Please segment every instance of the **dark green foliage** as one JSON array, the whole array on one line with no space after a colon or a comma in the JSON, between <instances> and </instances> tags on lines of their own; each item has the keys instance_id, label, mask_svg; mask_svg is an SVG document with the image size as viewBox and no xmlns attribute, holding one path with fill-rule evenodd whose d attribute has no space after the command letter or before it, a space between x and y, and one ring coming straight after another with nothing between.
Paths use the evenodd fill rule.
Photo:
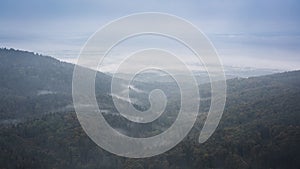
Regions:
<instances>
[{"instance_id":1,"label":"dark green foliage","mask_svg":"<svg viewBox=\"0 0 300 169\"><path fill-rule=\"evenodd\" d=\"M0 128L0 168L7 169L21 168L78 169L84 168L89 169L99 168L154 169L209 169L213 168L236 169L300 169L300 163L300 75L300 71L289 72L253 78L228 80L228 94L226 107L219 126L211 138L202 145L197 142L200 130L205 116L200 116L194 128L184 140L171 150L158 156L144 159L130 159L116 156L101 149L86 135L77 121L75 113L71 111L55 111L71 103L69 74L72 74L73 65L59 62L49 57L34 55L33 53L2 49L0 53L0 71L2 79L0 86L0 111L1 119L10 119L23 117L27 120L16 123L1 123ZM127 131L131 130L139 137L138 129L142 129L137 125L127 124L125 120L117 116L105 115L107 121L113 126ZM98 98L102 99L106 107L113 108L111 98L105 95L110 78L105 75L98 74L100 87L98 91ZM205 99L200 111L207 111L210 97L209 84L205 84L200 87L200 92ZM145 127L150 135L159 133L167 122L163 121ZM172 100L167 111L172 113L177 110L178 100ZM57 94L48 94L36 95L39 90L53 91ZM53 77L61 86L49 82L49 77ZM32 61L42 59L37 63L19 59L23 56ZM11 63L6 60L15 57L15 61ZM140 84L145 88L152 88L144 84ZM10 70L10 75L4 74ZM24 82L28 80L28 87ZM35 76L39 79L34 82ZM45 74L48 78L43 79ZM70 72L64 75L65 71Z\"/></svg>"},{"instance_id":2,"label":"dark green foliage","mask_svg":"<svg viewBox=\"0 0 300 169\"><path fill-rule=\"evenodd\" d=\"M30 118L39 116L43 113L62 111L72 108L72 98L71 94L72 88L72 77L74 65L59 61L51 57L39 55L32 52L21 51L12 49L0 49L0 115L0 119L5 120ZM110 89L110 77L104 74L99 72L95 81L97 93L102 94L98 97L104 97L103 94L107 94Z\"/></svg>"}]
</instances>

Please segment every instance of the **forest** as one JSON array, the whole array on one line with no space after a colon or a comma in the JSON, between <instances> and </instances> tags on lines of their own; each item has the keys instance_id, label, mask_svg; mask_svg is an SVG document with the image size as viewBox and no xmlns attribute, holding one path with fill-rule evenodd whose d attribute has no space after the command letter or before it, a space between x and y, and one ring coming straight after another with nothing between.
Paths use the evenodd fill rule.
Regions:
<instances>
[{"instance_id":1,"label":"forest","mask_svg":"<svg viewBox=\"0 0 300 169\"><path fill-rule=\"evenodd\" d=\"M197 141L209 106L210 84L203 84L199 86L201 95L205 98L202 102L198 118L193 128L184 140L172 149L160 155L143 159L133 159L116 156L98 147L86 134L81 127L78 121L72 105L71 86L74 65L59 61L51 57L13 49L0 49L0 164L0 169L36 169L41 168L48 169L114 169L118 168L133 169L279 169L300 169L300 71L292 71L256 77L242 78L237 77L227 80L227 100L223 116L217 129L210 139L201 145ZM137 82L136 86L146 91L158 87L162 88L171 99L167 106L166 113L162 120L158 121L151 125L130 124L123 118L112 113L105 114L105 118L114 128L120 128L125 131L129 131L138 136L158 134L170 125L178 110L178 97L175 85L165 84L154 85L141 82ZM111 112L115 111L109 92L110 76L98 71L96 79L96 89L97 99L101 100L104 107ZM146 97L140 96L132 91L132 97L140 97L142 101L135 106L141 109L148 109ZM139 133L140 126L149 132Z\"/></svg>"}]
</instances>

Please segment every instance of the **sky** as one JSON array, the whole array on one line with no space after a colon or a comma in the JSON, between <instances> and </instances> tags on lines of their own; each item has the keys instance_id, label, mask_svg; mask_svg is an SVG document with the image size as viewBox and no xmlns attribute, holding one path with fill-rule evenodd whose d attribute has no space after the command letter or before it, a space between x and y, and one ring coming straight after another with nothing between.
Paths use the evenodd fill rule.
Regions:
<instances>
[{"instance_id":1,"label":"sky","mask_svg":"<svg viewBox=\"0 0 300 169\"><path fill-rule=\"evenodd\" d=\"M222 61L226 65L244 67L268 68L284 70L291 70L300 69L300 1L296 0L251 0L247 1L233 0L193 0L189 1L169 0L152 0L147 1L133 0L129 1L103 0L30 0L23 1L19 0L1 0L0 11L0 47L13 48L31 51L52 56L64 61L75 62L81 49L90 36L102 26L111 21L130 14L141 12L160 12L172 14L188 20L205 33L215 47ZM119 51L115 51L115 53L122 53L127 49L149 39L137 39L135 43L129 43ZM158 44L149 41L149 44ZM108 64L112 62L108 60Z\"/></svg>"}]
</instances>

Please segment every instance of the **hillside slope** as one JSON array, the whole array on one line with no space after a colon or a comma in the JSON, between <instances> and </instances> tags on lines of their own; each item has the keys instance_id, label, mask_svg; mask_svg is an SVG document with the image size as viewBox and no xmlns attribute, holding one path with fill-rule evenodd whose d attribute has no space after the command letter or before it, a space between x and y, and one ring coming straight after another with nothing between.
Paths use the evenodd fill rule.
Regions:
<instances>
[{"instance_id":1,"label":"hillside slope","mask_svg":"<svg viewBox=\"0 0 300 169\"><path fill-rule=\"evenodd\" d=\"M71 94L72 88L73 64L65 63L48 56L44 56L31 52L21 51L13 49L0 49L0 118L2 120L11 120L35 117L43 113L61 111L66 109L72 107L72 98ZM97 93L105 95L110 89L110 83L111 77L98 71L96 81L96 89Z\"/></svg>"},{"instance_id":2,"label":"hillside slope","mask_svg":"<svg viewBox=\"0 0 300 169\"><path fill-rule=\"evenodd\" d=\"M130 169L157 168L203 169L214 168L237 169L263 169L267 168L278 169L298 169L300 165L300 103L300 71L295 71L259 77L227 80L228 94L225 110L219 126L211 138L205 144L199 144L197 140L202 123L197 123L186 139L171 150L159 156L143 159L130 159L118 157L103 150L90 140L81 128L74 113L56 113L48 114L38 118L14 125L2 125L0 129L0 168L73 168L126 168ZM125 124L120 118L113 116L108 116L111 122L120 127ZM206 91L209 85L202 86Z\"/></svg>"}]
</instances>

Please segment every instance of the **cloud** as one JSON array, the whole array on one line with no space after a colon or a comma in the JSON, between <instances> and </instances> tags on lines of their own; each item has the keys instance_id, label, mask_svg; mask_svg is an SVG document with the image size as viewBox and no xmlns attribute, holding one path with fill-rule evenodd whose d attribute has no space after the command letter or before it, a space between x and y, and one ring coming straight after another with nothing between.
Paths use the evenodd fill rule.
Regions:
<instances>
[{"instance_id":1,"label":"cloud","mask_svg":"<svg viewBox=\"0 0 300 169\"><path fill-rule=\"evenodd\" d=\"M11 47L28 50L54 56L61 59L70 60L77 57L80 50L85 42L92 33L105 24L113 19L136 12L146 12L153 11L170 13L185 18L193 23L204 31L212 41L225 63L230 64L231 61L236 60L243 62L243 58L251 58L251 63L255 63L255 60L269 60L274 67L282 66L284 68L288 68L292 67L296 69L300 67L299 62L300 28L300 2L296 0L279 1L261 0L246 1L224 0L198 1L194 0L186 2L178 0L172 1L162 1L158 0L148 1L141 1L137 0L129 1L105 0L101 1L95 0L44 0L46 1L34 0L21 1L15 0L3 0L0 6L0 47ZM129 48L133 48L137 45L134 43L115 53L121 53ZM165 47L162 42L157 44ZM287 64L279 64L282 61Z\"/></svg>"}]
</instances>

